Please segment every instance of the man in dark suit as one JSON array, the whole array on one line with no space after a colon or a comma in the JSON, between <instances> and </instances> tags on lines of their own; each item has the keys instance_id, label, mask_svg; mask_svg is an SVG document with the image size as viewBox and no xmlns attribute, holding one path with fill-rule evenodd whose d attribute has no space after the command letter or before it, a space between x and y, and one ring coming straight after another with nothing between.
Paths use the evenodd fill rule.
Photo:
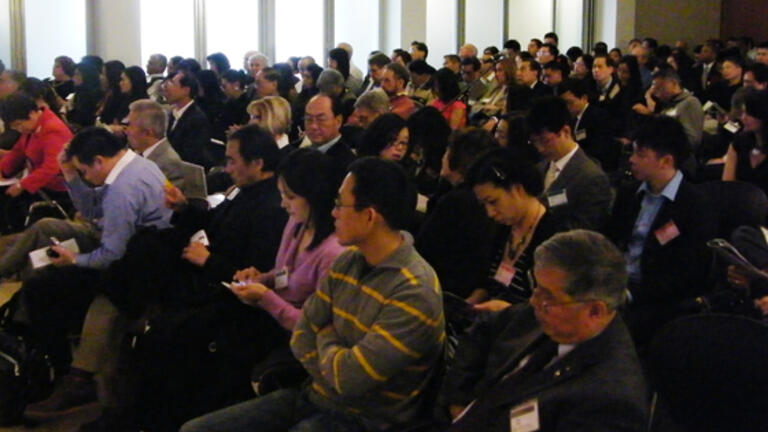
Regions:
<instances>
[{"instance_id":1,"label":"man in dark suit","mask_svg":"<svg viewBox=\"0 0 768 432\"><path fill-rule=\"evenodd\" d=\"M321 93L312 98L306 105L304 119L306 139L311 143L311 147L316 149L332 158L338 174L341 179L346 174L347 168L356 157L350 147L345 141L340 132L343 121L342 105L340 99ZM301 144L294 143L294 148Z\"/></svg>"},{"instance_id":2,"label":"man in dark suit","mask_svg":"<svg viewBox=\"0 0 768 432\"><path fill-rule=\"evenodd\" d=\"M584 80L568 79L562 84L560 97L565 101L573 118L572 128L573 138L588 156L600 162L602 169L606 172L612 172L617 169L621 152L620 143L612 138L612 123L608 114L598 106L589 103L589 90Z\"/></svg>"},{"instance_id":3,"label":"man in dark suit","mask_svg":"<svg viewBox=\"0 0 768 432\"><path fill-rule=\"evenodd\" d=\"M172 107L167 136L172 146L184 161L201 165L207 169L213 165L211 157L207 155L207 149L210 145L211 134L208 119L194 101L194 97L198 94L198 81L188 71L179 71L171 78L165 81L165 95L168 102Z\"/></svg>"},{"instance_id":4,"label":"man in dark suit","mask_svg":"<svg viewBox=\"0 0 768 432\"><path fill-rule=\"evenodd\" d=\"M521 61L516 73L517 82L532 89L531 99L533 100L554 94L554 90L539 80L542 73L542 66L536 61L532 59L525 59Z\"/></svg>"},{"instance_id":5,"label":"man in dark suit","mask_svg":"<svg viewBox=\"0 0 768 432\"><path fill-rule=\"evenodd\" d=\"M552 96L535 101L527 118L531 141L544 159L538 166L544 178L545 189L541 199L555 219L572 229L579 228L601 230L608 218L612 197L608 179L600 167L586 155L574 140L570 123L571 117L565 102L560 98Z\"/></svg>"},{"instance_id":6,"label":"man in dark suit","mask_svg":"<svg viewBox=\"0 0 768 432\"><path fill-rule=\"evenodd\" d=\"M555 235L536 249L534 274L537 285L528 305L515 306L481 317L460 340L442 391L454 421L448 431L503 431L512 430L567 431L578 430L601 431L642 431L646 428L648 411L646 383L631 338L616 309L625 301L627 275L623 256L606 238L594 232L576 230Z\"/></svg>"},{"instance_id":7,"label":"man in dark suit","mask_svg":"<svg viewBox=\"0 0 768 432\"><path fill-rule=\"evenodd\" d=\"M693 68L691 74L693 87L691 91L703 104L707 99L707 93L711 85L721 80L721 76L717 59L719 48L719 43L715 41L711 40L703 44L698 58L699 62Z\"/></svg>"},{"instance_id":8,"label":"man in dark suit","mask_svg":"<svg viewBox=\"0 0 768 432\"><path fill-rule=\"evenodd\" d=\"M638 343L648 342L656 329L677 315L680 303L705 292L710 256L705 242L717 235L711 205L705 195L684 179L678 165L688 157L690 151L683 128L677 120L666 116L649 118L638 132L630 162L633 175L639 182L627 186L619 191L608 230L610 236L627 257L631 299L627 316L628 323Z\"/></svg>"}]
</instances>

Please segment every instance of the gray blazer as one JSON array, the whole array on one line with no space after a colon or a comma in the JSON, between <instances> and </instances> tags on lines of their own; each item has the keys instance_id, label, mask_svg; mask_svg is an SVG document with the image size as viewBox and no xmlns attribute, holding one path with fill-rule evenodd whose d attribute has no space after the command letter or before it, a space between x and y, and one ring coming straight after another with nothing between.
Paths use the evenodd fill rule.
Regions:
<instances>
[{"instance_id":1,"label":"gray blazer","mask_svg":"<svg viewBox=\"0 0 768 432\"><path fill-rule=\"evenodd\" d=\"M184 172L181 159L177 152L172 148L167 138L163 138L157 146L146 158L155 163L170 182L187 195L184 186Z\"/></svg>"},{"instance_id":2,"label":"gray blazer","mask_svg":"<svg viewBox=\"0 0 768 432\"><path fill-rule=\"evenodd\" d=\"M551 213L556 221L571 229L587 229L597 231L602 230L606 223L610 213L613 197L608 178L601 168L579 148L547 190L545 190L539 198ZM548 168L548 161L543 161L538 164L538 168L544 177ZM562 195L564 191L567 202L562 202Z\"/></svg>"}]
</instances>

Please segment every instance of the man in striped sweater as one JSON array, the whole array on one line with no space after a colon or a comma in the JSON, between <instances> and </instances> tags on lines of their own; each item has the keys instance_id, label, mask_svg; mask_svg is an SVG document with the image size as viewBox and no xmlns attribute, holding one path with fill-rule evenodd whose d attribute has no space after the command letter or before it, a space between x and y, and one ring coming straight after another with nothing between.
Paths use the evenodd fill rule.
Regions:
<instances>
[{"instance_id":1,"label":"man in striped sweater","mask_svg":"<svg viewBox=\"0 0 768 432\"><path fill-rule=\"evenodd\" d=\"M311 382L302 389L284 389L189 422L182 428L182 432L259 430L263 432L292 430L296 424L306 431L327 430L362 431L398 430L429 411L425 391L432 383L445 340L441 292L435 271L414 249L410 235L400 230L409 224L415 205L415 193L402 168L394 163L375 158L364 158L352 164L340 190L333 213L339 243L350 247L333 263L328 276L303 306L302 315L294 329L291 345L294 354L310 374Z\"/></svg>"}]
</instances>

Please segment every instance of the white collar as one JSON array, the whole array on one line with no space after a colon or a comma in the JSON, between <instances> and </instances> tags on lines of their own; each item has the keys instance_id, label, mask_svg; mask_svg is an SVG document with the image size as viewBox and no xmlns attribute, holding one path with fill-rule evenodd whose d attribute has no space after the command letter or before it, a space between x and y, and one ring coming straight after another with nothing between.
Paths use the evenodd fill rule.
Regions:
<instances>
[{"instance_id":1,"label":"white collar","mask_svg":"<svg viewBox=\"0 0 768 432\"><path fill-rule=\"evenodd\" d=\"M124 155L120 159L113 167L106 178L104 184L108 185L112 184L117 178L124 168L137 156L136 153L129 149L127 149Z\"/></svg>"},{"instance_id":2,"label":"white collar","mask_svg":"<svg viewBox=\"0 0 768 432\"><path fill-rule=\"evenodd\" d=\"M172 113L173 117L177 120L182 117L186 110L194 103L194 99L187 104L183 107L179 109L175 108L175 106L172 110Z\"/></svg>"},{"instance_id":3,"label":"white collar","mask_svg":"<svg viewBox=\"0 0 768 432\"><path fill-rule=\"evenodd\" d=\"M573 150L572 150L567 154L561 158L556 161L550 163L554 163L558 170L558 172L562 172L565 167L576 152L579 148L579 147L580 146L576 145Z\"/></svg>"},{"instance_id":4,"label":"white collar","mask_svg":"<svg viewBox=\"0 0 768 432\"><path fill-rule=\"evenodd\" d=\"M146 158L164 141L166 140L166 138L162 138L154 144L144 150L141 155Z\"/></svg>"}]
</instances>

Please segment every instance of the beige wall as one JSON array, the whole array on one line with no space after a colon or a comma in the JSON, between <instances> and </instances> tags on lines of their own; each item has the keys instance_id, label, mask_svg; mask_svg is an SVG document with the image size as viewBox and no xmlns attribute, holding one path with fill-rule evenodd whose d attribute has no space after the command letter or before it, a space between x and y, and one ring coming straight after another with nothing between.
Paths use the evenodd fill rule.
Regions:
<instances>
[{"instance_id":1,"label":"beige wall","mask_svg":"<svg viewBox=\"0 0 768 432\"><path fill-rule=\"evenodd\" d=\"M681 39L687 41L689 48L708 39L719 37L720 31L722 0L638 0L636 4L635 23L635 33L638 38L654 37L662 44L673 45L676 40Z\"/></svg>"},{"instance_id":2,"label":"beige wall","mask_svg":"<svg viewBox=\"0 0 768 432\"><path fill-rule=\"evenodd\" d=\"M89 28L92 34L89 52L100 56L106 60L119 59L127 65L141 65L140 14L139 0L91 0L89 13L92 18Z\"/></svg>"}]
</instances>

